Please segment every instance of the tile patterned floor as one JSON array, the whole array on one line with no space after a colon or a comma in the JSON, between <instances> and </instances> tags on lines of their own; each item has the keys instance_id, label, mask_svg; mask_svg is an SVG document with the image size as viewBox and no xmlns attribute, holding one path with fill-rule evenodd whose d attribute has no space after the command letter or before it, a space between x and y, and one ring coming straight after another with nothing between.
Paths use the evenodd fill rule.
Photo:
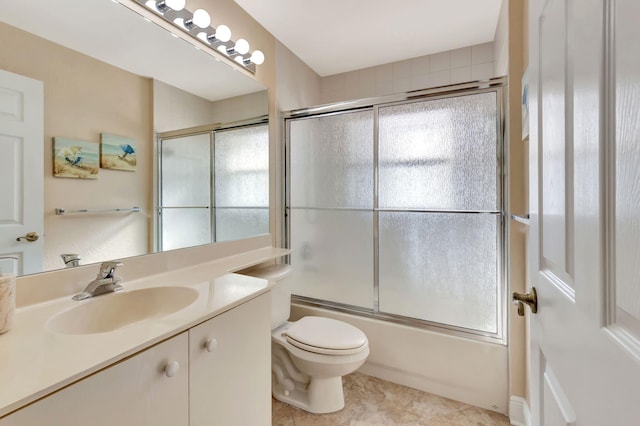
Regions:
<instances>
[{"instance_id":1,"label":"tile patterned floor","mask_svg":"<svg viewBox=\"0 0 640 426\"><path fill-rule=\"evenodd\" d=\"M272 426L506 426L510 424L506 416L410 388L358 373L354 373L344 377L345 408L341 412L319 415L314 415L275 400L272 406Z\"/></svg>"}]
</instances>

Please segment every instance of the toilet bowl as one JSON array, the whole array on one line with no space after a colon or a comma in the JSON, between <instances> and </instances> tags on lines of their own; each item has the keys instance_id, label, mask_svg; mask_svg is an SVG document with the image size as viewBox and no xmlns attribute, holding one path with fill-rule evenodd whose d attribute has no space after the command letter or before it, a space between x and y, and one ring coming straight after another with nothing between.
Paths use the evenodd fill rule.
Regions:
<instances>
[{"instance_id":1,"label":"toilet bowl","mask_svg":"<svg viewBox=\"0 0 640 426\"><path fill-rule=\"evenodd\" d=\"M344 406L342 376L352 373L365 362L369 354L369 347L367 337L361 330L347 323L333 319L313 316L304 317L294 322L289 322L291 293L288 284L282 280L290 274L292 268L288 265L272 265L243 272L245 274L267 279L276 283L272 288L272 395L278 400L312 413L328 413L341 410Z\"/></svg>"}]
</instances>

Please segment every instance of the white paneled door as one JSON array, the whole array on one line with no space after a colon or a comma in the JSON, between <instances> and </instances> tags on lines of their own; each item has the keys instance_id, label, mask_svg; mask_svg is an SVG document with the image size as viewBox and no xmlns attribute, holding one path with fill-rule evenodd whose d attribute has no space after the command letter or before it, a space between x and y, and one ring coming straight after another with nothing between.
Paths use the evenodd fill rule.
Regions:
<instances>
[{"instance_id":1,"label":"white paneled door","mask_svg":"<svg viewBox=\"0 0 640 426\"><path fill-rule=\"evenodd\" d=\"M531 226L529 238L530 285L537 289L538 311L530 320L530 389L532 425L640 426L640 54L640 3L636 0L529 0L530 132L530 192Z\"/></svg>"},{"instance_id":2,"label":"white paneled door","mask_svg":"<svg viewBox=\"0 0 640 426\"><path fill-rule=\"evenodd\" d=\"M0 70L0 257L8 256L16 259L0 259L0 266L5 273L11 272L21 274L40 272L42 268L43 234L43 158L44 144L43 140L44 112L43 83L23 76Z\"/></svg>"}]
</instances>

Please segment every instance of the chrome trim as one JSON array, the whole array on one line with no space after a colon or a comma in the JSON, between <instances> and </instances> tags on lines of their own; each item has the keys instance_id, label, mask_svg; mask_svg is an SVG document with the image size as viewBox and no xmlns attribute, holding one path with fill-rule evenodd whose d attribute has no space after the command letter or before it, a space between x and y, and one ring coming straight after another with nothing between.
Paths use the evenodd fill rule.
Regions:
<instances>
[{"instance_id":1,"label":"chrome trim","mask_svg":"<svg viewBox=\"0 0 640 426\"><path fill-rule=\"evenodd\" d=\"M469 338L472 334L474 339L492 343L506 345L506 341L495 333L487 332L434 322L382 312L374 312L373 309L360 307L336 302L331 302L302 296L292 295L292 303L301 306L315 307L330 311L343 313L378 320L391 322L437 332L447 335Z\"/></svg>"},{"instance_id":2,"label":"chrome trim","mask_svg":"<svg viewBox=\"0 0 640 426\"><path fill-rule=\"evenodd\" d=\"M407 212L430 213L457 214L502 214L502 211L498 210L459 210L453 209L449 210L439 209L430 209L408 208L380 208L374 210L381 212Z\"/></svg>"},{"instance_id":3,"label":"chrome trim","mask_svg":"<svg viewBox=\"0 0 640 426\"><path fill-rule=\"evenodd\" d=\"M237 206L239 207L229 206L222 207L220 206L216 206L215 209L220 210L225 210L223 209L232 210L260 210L260 209L264 210L268 210L270 208L267 206Z\"/></svg>"},{"instance_id":4,"label":"chrome trim","mask_svg":"<svg viewBox=\"0 0 640 426\"><path fill-rule=\"evenodd\" d=\"M477 339L496 343L507 344L506 328L508 319L505 297L508 286L509 231L505 219L508 203L508 147L505 136L506 128L507 77L499 77L493 79L439 87L380 97L341 102L285 112L283 114L286 128L285 137L285 203L284 210L286 225L285 246L290 249L290 228L289 211L297 209L322 210L372 211L368 209L362 209L299 207L290 207L290 177L286 173L290 168L290 157L291 121L372 109L374 114L374 207L374 292L374 309L365 309L328 301L323 301L294 295L292 300L354 314L401 323L467 337L471 334ZM489 333L415 319L379 312L379 278L378 239L379 212L466 214L489 214L498 216L496 240L500 251L496 255L497 283L496 313L497 329L496 333ZM496 197L498 210L451 210L403 208L379 208L378 189L378 111L382 107L406 103L480 94L494 92L496 96ZM286 261L290 263L290 255Z\"/></svg>"},{"instance_id":5,"label":"chrome trim","mask_svg":"<svg viewBox=\"0 0 640 426\"><path fill-rule=\"evenodd\" d=\"M433 209L405 208L355 208L333 207L293 207L287 206L286 209L291 210L295 210L342 211L382 212L400 212L404 213L408 212L427 213L459 214L502 214L502 211L498 210L455 210Z\"/></svg>"},{"instance_id":6,"label":"chrome trim","mask_svg":"<svg viewBox=\"0 0 640 426\"><path fill-rule=\"evenodd\" d=\"M80 214L88 213L91 214L113 213L118 212L140 212L143 210L139 207L132 207L128 208L122 208L100 209L96 210L86 209L69 210L62 208L55 208L55 215Z\"/></svg>"},{"instance_id":7,"label":"chrome trim","mask_svg":"<svg viewBox=\"0 0 640 426\"><path fill-rule=\"evenodd\" d=\"M510 219L528 226L530 223L530 214L520 215L511 214Z\"/></svg>"},{"instance_id":8,"label":"chrome trim","mask_svg":"<svg viewBox=\"0 0 640 426\"><path fill-rule=\"evenodd\" d=\"M257 117L244 120L240 120L227 123L217 123L180 129L158 133L157 135L158 139L169 139L179 137L183 137L210 132L231 130L244 127L259 126L257 125L268 124L268 115L267 115Z\"/></svg>"},{"instance_id":9,"label":"chrome trim","mask_svg":"<svg viewBox=\"0 0 640 426\"><path fill-rule=\"evenodd\" d=\"M208 206L160 206L159 205L158 210L169 209L209 209L212 207Z\"/></svg>"},{"instance_id":10,"label":"chrome trim","mask_svg":"<svg viewBox=\"0 0 640 426\"><path fill-rule=\"evenodd\" d=\"M306 210L329 211L353 211L372 212L372 208L356 208L334 207L294 207L286 206L285 208L288 210Z\"/></svg>"},{"instance_id":11,"label":"chrome trim","mask_svg":"<svg viewBox=\"0 0 640 426\"><path fill-rule=\"evenodd\" d=\"M372 234L373 240L373 298L374 314L379 313L380 297L380 274L379 269L380 265L379 252L380 254L379 233L379 168L379 110L380 106L376 105L373 109L373 122L374 126L373 143L373 206L373 230Z\"/></svg>"},{"instance_id":12,"label":"chrome trim","mask_svg":"<svg viewBox=\"0 0 640 426\"><path fill-rule=\"evenodd\" d=\"M209 132L210 144L210 165L209 163L210 171L210 181L209 183L211 209L210 218L210 242L216 242L216 218L215 211L216 205L215 192L215 153L216 131L214 130Z\"/></svg>"},{"instance_id":13,"label":"chrome trim","mask_svg":"<svg viewBox=\"0 0 640 426\"><path fill-rule=\"evenodd\" d=\"M297 118L313 115L317 115L334 112L371 107L375 105L411 100L415 100L436 95L463 93L469 90L476 89L489 89L507 85L507 77L503 76L486 80L463 83L416 90L403 93L397 94L346 101L299 109L283 112L284 119Z\"/></svg>"}]
</instances>

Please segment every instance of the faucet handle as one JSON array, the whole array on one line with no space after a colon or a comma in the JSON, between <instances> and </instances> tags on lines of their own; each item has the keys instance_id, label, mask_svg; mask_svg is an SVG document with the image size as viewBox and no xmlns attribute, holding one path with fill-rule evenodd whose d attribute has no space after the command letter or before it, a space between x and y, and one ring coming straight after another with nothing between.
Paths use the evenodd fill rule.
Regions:
<instances>
[{"instance_id":1,"label":"faucet handle","mask_svg":"<svg viewBox=\"0 0 640 426\"><path fill-rule=\"evenodd\" d=\"M114 274L117 267L123 266L123 262L113 261L105 262L101 263L100 271L97 278L99 279L114 278Z\"/></svg>"}]
</instances>

